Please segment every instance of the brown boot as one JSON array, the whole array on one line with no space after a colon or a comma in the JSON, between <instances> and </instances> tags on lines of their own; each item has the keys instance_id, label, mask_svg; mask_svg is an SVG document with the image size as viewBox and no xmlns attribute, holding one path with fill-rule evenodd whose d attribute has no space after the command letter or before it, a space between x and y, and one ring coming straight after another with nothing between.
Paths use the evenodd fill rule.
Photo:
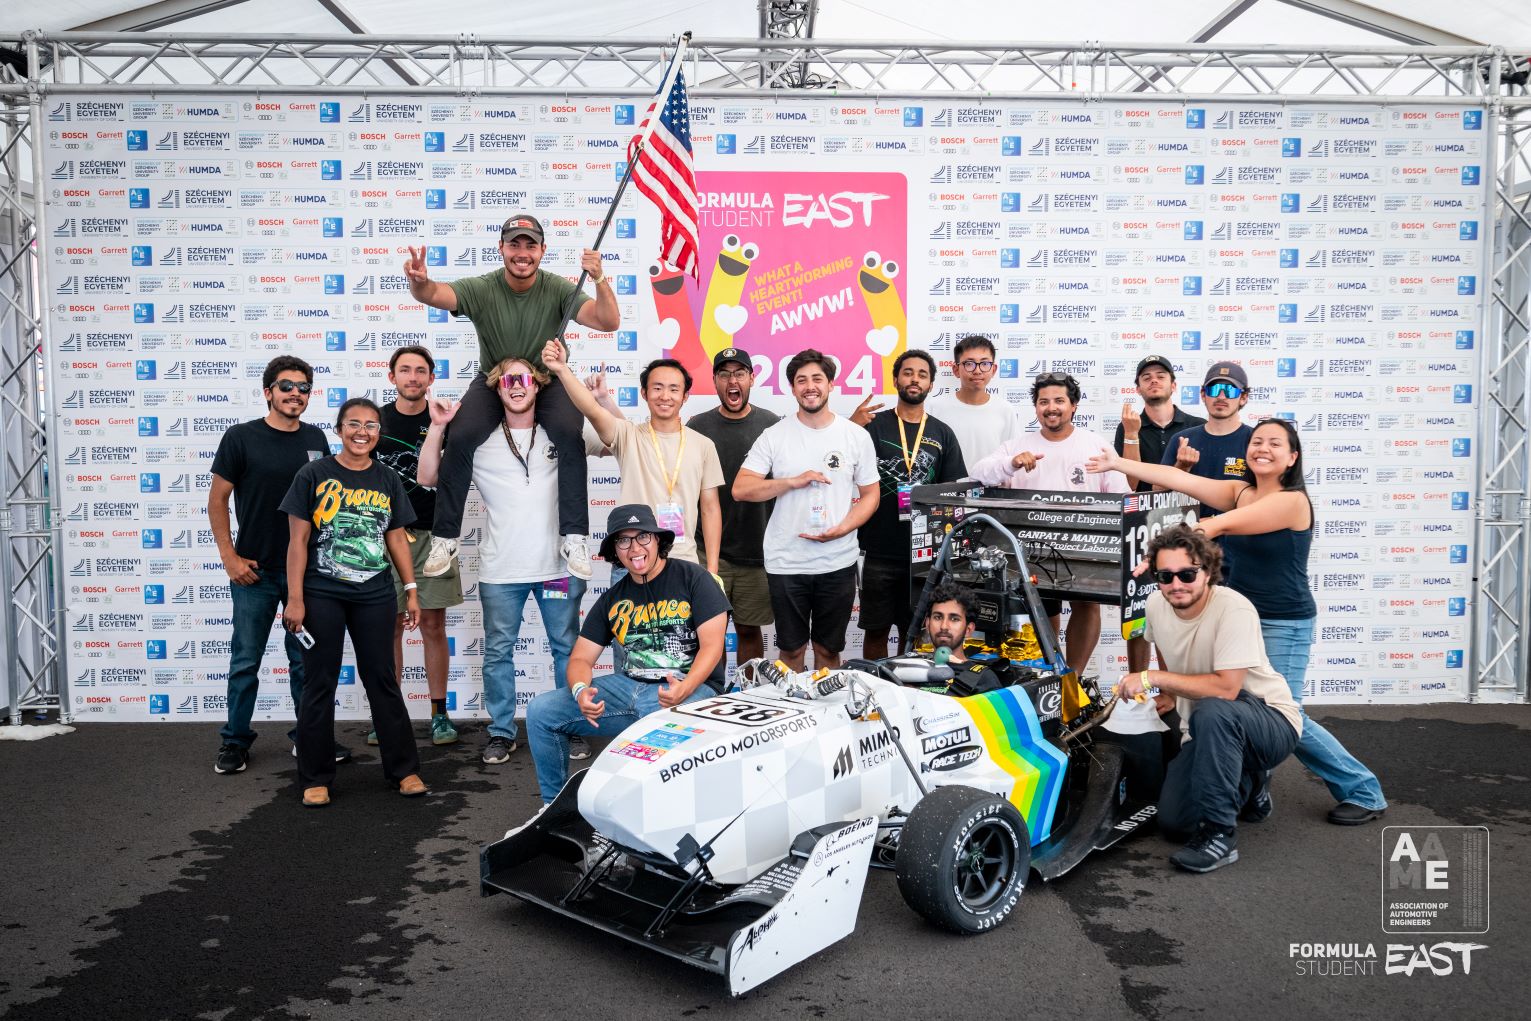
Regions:
<instances>
[{"instance_id":1,"label":"brown boot","mask_svg":"<svg viewBox=\"0 0 1531 1021\"><path fill-rule=\"evenodd\" d=\"M428 788L417 774L412 774L399 782L399 793L406 797L417 797L428 793Z\"/></svg>"},{"instance_id":2,"label":"brown boot","mask_svg":"<svg viewBox=\"0 0 1531 1021\"><path fill-rule=\"evenodd\" d=\"M307 787L303 792L302 803L305 807L319 807L329 805L330 799L328 788L324 786Z\"/></svg>"}]
</instances>

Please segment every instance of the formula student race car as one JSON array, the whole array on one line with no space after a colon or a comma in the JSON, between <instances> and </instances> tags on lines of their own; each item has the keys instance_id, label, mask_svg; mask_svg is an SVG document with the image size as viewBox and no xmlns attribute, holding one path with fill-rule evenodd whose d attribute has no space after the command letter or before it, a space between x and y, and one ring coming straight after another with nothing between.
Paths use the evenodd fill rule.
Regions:
<instances>
[{"instance_id":1,"label":"formula student race car","mask_svg":"<svg viewBox=\"0 0 1531 1021\"><path fill-rule=\"evenodd\" d=\"M1009 672L1010 687L960 698L934 690L952 677L951 668L908 656L808 675L756 659L738 669L739 690L653 713L625 730L538 815L481 851L481 894L507 893L726 978L731 994L743 993L853 931L868 867L891 868L906 903L937 926L961 933L982 933L1002 923L1015 909L1030 873L1051 881L1097 850L1108 848L1152 819L1155 807L1128 800L1121 747L1096 738L1115 703L1069 672L1023 668Z\"/></svg>"}]
</instances>

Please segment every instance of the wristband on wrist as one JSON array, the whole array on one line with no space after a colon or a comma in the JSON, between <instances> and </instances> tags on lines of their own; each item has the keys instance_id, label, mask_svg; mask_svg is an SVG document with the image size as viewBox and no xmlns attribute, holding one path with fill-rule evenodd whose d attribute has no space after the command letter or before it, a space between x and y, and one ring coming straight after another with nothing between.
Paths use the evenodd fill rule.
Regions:
<instances>
[{"instance_id":1,"label":"wristband on wrist","mask_svg":"<svg viewBox=\"0 0 1531 1021\"><path fill-rule=\"evenodd\" d=\"M601 275L592 277L593 283L597 286L607 282L607 277L603 274Z\"/></svg>"},{"instance_id":2,"label":"wristband on wrist","mask_svg":"<svg viewBox=\"0 0 1531 1021\"><path fill-rule=\"evenodd\" d=\"M581 691L591 686L584 682L579 682L574 685L572 689L572 694L576 701L578 698Z\"/></svg>"},{"instance_id":3,"label":"wristband on wrist","mask_svg":"<svg viewBox=\"0 0 1531 1021\"><path fill-rule=\"evenodd\" d=\"M1141 440L1134 438L1129 439L1124 439L1123 441L1124 445L1139 445Z\"/></svg>"},{"instance_id":4,"label":"wristband on wrist","mask_svg":"<svg viewBox=\"0 0 1531 1021\"><path fill-rule=\"evenodd\" d=\"M413 581L403 584L403 590L407 592L418 589L418 584Z\"/></svg>"}]
</instances>

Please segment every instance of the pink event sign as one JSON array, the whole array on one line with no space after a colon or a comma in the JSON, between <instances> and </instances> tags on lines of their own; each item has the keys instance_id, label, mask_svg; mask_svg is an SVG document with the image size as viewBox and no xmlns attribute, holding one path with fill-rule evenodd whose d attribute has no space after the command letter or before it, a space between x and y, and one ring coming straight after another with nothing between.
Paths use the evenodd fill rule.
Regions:
<instances>
[{"instance_id":1,"label":"pink event sign","mask_svg":"<svg viewBox=\"0 0 1531 1021\"><path fill-rule=\"evenodd\" d=\"M665 353L686 365L697 381L695 393L712 393L711 358L727 347L738 346L750 352L757 370L757 386L779 395L790 390L782 376L786 362L800 350L813 346L832 356L840 366L837 381L848 394L892 393L891 363L907 347L907 183L902 173L699 172L701 263L700 287L667 267L651 266L651 289Z\"/></svg>"}]
</instances>

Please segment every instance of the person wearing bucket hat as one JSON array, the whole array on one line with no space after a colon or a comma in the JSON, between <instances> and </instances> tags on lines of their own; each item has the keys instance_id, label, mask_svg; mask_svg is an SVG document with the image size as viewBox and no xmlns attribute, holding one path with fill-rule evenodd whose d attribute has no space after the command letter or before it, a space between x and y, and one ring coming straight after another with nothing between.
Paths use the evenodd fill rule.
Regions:
<instances>
[{"instance_id":1,"label":"person wearing bucket hat","mask_svg":"<svg viewBox=\"0 0 1531 1021\"><path fill-rule=\"evenodd\" d=\"M652 508L642 504L625 504L612 509L600 548L601 556L619 564L629 572L603 593L589 611L567 667L567 686L536 696L527 709L527 730L543 802L552 802L567 779L569 742L572 737L613 736L643 715L722 692L725 681L725 643L729 605L715 579L698 564L668 557L676 535L656 521ZM624 651L623 671L592 676L603 649L616 642Z\"/></svg>"},{"instance_id":2,"label":"person wearing bucket hat","mask_svg":"<svg viewBox=\"0 0 1531 1021\"><path fill-rule=\"evenodd\" d=\"M539 268L546 252L543 226L536 217L519 212L502 223L499 248L504 267L447 283L430 280L425 248L410 248L403 269L413 299L468 319L479 337L479 371L469 385L453 422L451 441L445 448L437 494L431 546L420 573L427 578L448 574L455 562L475 450L498 429L503 413L499 397L485 384L486 373L511 355L526 359L540 372L543 345L554 337L568 314L576 324L607 333L621 326L621 314L613 286L606 277L600 252L585 249L579 262L594 284L595 298L577 289L565 277ZM586 458L582 419L561 382L551 381L537 400L537 421L558 450L558 512L562 554L574 576L589 579L591 568L585 537L589 530Z\"/></svg>"}]
</instances>

